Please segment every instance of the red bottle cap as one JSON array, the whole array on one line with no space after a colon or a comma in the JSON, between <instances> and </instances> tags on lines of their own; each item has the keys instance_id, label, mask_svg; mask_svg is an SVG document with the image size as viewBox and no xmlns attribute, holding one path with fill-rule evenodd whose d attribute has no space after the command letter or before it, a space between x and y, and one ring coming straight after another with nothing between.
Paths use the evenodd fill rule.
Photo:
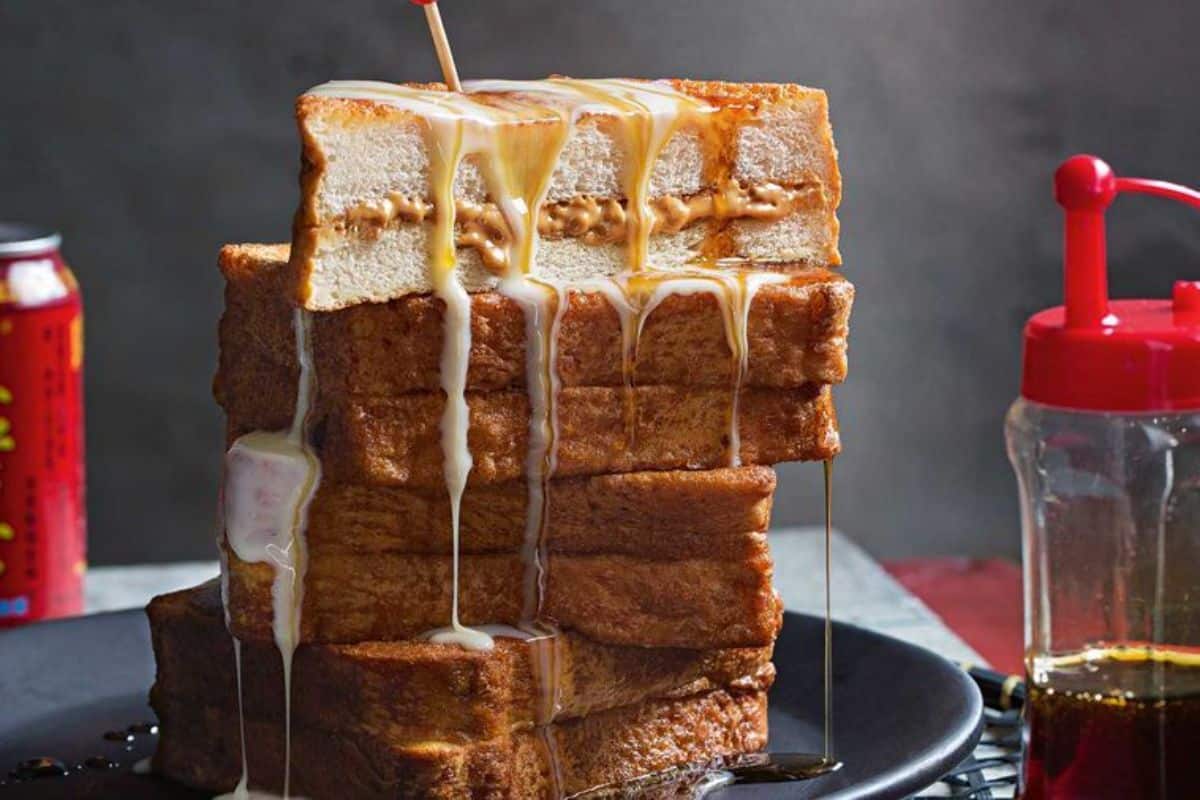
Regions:
<instances>
[{"instance_id":1,"label":"red bottle cap","mask_svg":"<svg viewBox=\"0 0 1200 800\"><path fill-rule=\"evenodd\" d=\"M1106 163L1094 156L1078 155L1065 161L1055 174L1055 198L1065 210L1065 305L1038 312L1025 325L1021 396L1035 402L1072 409L1100 411L1160 411L1200 409L1200 281L1177 281L1172 300L1108 300L1105 213L1119 192L1158 195L1200 207L1200 192L1160 181L1117 177Z\"/></svg>"}]
</instances>

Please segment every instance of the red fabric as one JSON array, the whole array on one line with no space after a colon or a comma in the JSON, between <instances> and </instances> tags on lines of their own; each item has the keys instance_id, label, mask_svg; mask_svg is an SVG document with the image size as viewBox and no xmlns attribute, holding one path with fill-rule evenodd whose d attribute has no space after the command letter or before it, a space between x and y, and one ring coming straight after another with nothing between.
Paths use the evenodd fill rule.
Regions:
<instances>
[{"instance_id":1,"label":"red fabric","mask_svg":"<svg viewBox=\"0 0 1200 800\"><path fill-rule=\"evenodd\" d=\"M948 626L999 671L1015 674L1023 674L1023 620L1022 577L1020 567L1003 559L974 560L961 558L932 558L885 562L885 569L941 617Z\"/></svg>"}]
</instances>

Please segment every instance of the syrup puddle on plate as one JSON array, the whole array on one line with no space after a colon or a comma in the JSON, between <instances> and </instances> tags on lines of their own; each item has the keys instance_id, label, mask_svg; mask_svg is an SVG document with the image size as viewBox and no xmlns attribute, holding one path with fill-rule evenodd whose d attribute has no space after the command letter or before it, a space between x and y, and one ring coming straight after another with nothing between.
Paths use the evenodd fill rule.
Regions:
<instances>
[{"instance_id":1,"label":"syrup puddle on plate","mask_svg":"<svg viewBox=\"0 0 1200 800\"><path fill-rule=\"evenodd\" d=\"M112 771L127 766L138 775L148 773L149 758L144 758L129 760L139 741L146 737L157 737L160 728L155 722L138 722L124 728L106 731L98 737L110 748L122 751L114 756L98 753L86 757L74 764L52 756L44 756L27 759L16 764L0 782L0 787L56 778L68 778L79 773ZM144 762L146 767L139 773L139 765Z\"/></svg>"},{"instance_id":2,"label":"syrup puddle on plate","mask_svg":"<svg viewBox=\"0 0 1200 800\"><path fill-rule=\"evenodd\" d=\"M836 771L843 766L838 762L827 761L822 755L793 753L758 753L717 760L709 763L675 768L634 778L626 782L602 785L571 796L570 800L616 800L625 798L643 800L677 800L683 798L697 800L718 789L733 785L745 785L790 782L815 779Z\"/></svg>"}]
</instances>

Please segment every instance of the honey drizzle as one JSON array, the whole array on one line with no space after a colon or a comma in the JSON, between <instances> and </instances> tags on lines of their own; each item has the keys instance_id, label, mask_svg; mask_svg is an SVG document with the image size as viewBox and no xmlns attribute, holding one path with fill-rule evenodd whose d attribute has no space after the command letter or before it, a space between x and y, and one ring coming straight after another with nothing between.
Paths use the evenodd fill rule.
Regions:
<instances>
[{"instance_id":1,"label":"honey drizzle","mask_svg":"<svg viewBox=\"0 0 1200 800\"><path fill-rule=\"evenodd\" d=\"M732 467L741 466L740 403L742 391L749 367L749 314L755 296L762 285L787 282L788 278L785 274L730 272L713 269L681 273L658 273L630 276L625 280L626 292L640 298L635 316L633 342L633 359L635 367L638 346L646 320L668 296L707 293L715 298L722 314L731 360L731 397L728 430L728 464Z\"/></svg>"},{"instance_id":2,"label":"honey drizzle","mask_svg":"<svg viewBox=\"0 0 1200 800\"><path fill-rule=\"evenodd\" d=\"M631 230L626 237L629 247L629 271L639 272L647 268L650 235L656 218L650 199L650 187L654 167L666 143L687 119L707 108L686 95L651 84L620 80L584 80L551 79L569 87L584 97L623 112L618 116L626 157L623 183L628 203L626 211L627 225Z\"/></svg>"},{"instance_id":3,"label":"honey drizzle","mask_svg":"<svg viewBox=\"0 0 1200 800\"><path fill-rule=\"evenodd\" d=\"M833 463L832 459L826 459L823 463L824 484L825 546L824 558L825 564L825 592L823 680L824 684L823 733L823 759L828 764L834 763L832 720L833 715L832 604L832 479Z\"/></svg>"},{"instance_id":4,"label":"honey drizzle","mask_svg":"<svg viewBox=\"0 0 1200 800\"><path fill-rule=\"evenodd\" d=\"M507 270L497 289L522 306L526 321L526 371L530 410L525 471L527 490L526 527L522 550L524 586L520 628L539 635L530 643L531 666L539 704L535 712L535 730L546 755L553 797L563 796L562 764L551 724L559 711L561 687L558 630L541 619L548 572L546 534L550 508L550 482L557 465L557 398L558 394L557 347L559 329L567 298L563 289L531 278L539 237L538 218L557 160L574 120L560 109L557 124L541 131L539 146L518 148L512 138L500 136L501 145L488 151L492 177L489 188L498 201L513 237L508 249Z\"/></svg>"}]
</instances>

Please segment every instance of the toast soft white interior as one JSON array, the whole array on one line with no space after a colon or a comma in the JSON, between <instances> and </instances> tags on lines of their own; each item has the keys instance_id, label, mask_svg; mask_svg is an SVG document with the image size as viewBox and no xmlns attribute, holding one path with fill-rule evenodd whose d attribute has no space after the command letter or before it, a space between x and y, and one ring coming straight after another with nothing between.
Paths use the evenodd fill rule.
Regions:
<instances>
[{"instance_id":1,"label":"toast soft white interior","mask_svg":"<svg viewBox=\"0 0 1200 800\"><path fill-rule=\"evenodd\" d=\"M631 202L707 200L705 210L682 225L667 225L649 236L645 268L672 271L719 257L804 267L838 264L836 211L842 189L824 92L793 85L674 82L643 84L681 97L677 105L644 109L594 104L572 108L556 158L528 167L548 169L542 201L547 206L598 197L627 209ZM298 119L304 146L304 191L296 225L293 271L297 291L309 309L326 310L432 290L427 254L437 212L431 173L431 127L462 111L461 97L429 87L397 90L420 92L421 104L392 103L376 89L363 90L358 83L319 88L299 99ZM528 274L550 281L577 281L611 276L628 268L630 242L613 236L598 242L569 229L540 239ZM539 153L549 128L562 124L563 108L522 107L521 116L487 123L511 126L504 135L509 151ZM455 204L498 205L486 154L467 151L453 178ZM481 248L465 246L459 225L459 277L469 290L494 286L499 270L480 256ZM795 200L757 215L725 200L731 190L748 197L765 188L790 192ZM486 102L501 105L527 102L524 92L488 91ZM458 97L449 110L427 110L424 97ZM539 82L486 82L488 90L543 85ZM422 208L418 215L395 213L397 206ZM662 142L646 144L657 131ZM646 178L638 188L639 169ZM504 215L494 214L504 228Z\"/></svg>"}]
</instances>

